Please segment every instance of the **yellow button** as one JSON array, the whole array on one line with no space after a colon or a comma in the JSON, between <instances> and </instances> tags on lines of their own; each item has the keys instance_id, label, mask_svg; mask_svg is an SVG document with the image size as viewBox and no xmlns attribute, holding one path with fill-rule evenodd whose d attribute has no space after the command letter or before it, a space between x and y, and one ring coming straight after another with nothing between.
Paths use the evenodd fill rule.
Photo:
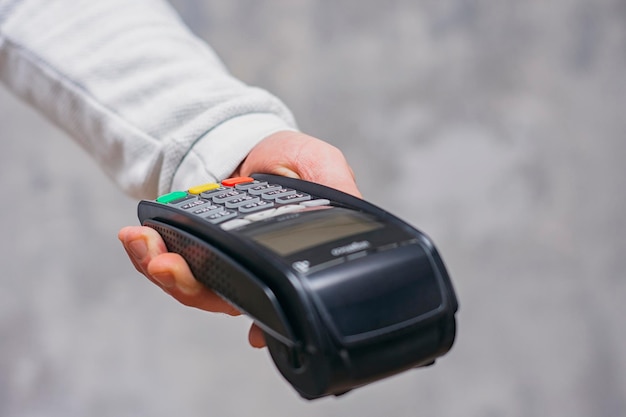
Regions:
<instances>
[{"instance_id":1,"label":"yellow button","mask_svg":"<svg viewBox=\"0 0 626 417\"><path fill-rule=\"evenodd\" d=\"M216 189L220 187L220 184L214 183L206 183L206 184L195 186L188 189L189 194L200 194L204 192Z\"/></svg>"}]
</instances>

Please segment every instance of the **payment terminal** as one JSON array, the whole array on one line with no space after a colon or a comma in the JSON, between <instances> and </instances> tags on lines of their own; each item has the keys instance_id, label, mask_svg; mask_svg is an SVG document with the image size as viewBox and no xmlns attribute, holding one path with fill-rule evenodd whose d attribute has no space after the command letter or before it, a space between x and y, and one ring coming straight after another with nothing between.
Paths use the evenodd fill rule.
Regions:
<instances>
[{"instance_id":1,"label":"payment terminal","mask_svg":"<svg viewBox=\"0 0 626 417\"><path fill-rule=\"evenodd\" d=\"M451 348L455 337L456 297L444 264L431 240L420 231L375 205L333 189L302 180L256 173L250 177L239 177L166 194L153 201L144 200L139 203L138 214L141 223L158 231L163 238L169 251L181 254L188 263L195 277L250 317L263 330L270 355L279 371L302 397L309 399L342 394L355 388L416 367L430 365Z\"/></svg>"}]
</instances>

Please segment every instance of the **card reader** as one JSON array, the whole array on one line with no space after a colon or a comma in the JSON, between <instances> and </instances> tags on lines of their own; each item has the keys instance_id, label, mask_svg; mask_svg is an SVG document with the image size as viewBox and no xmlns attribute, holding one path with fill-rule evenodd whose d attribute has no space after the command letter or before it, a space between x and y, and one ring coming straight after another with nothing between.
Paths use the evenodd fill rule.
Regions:
<instances>
[{"instance_id":1,"label":"card reader","mask_svg":"<svg viewBox=\"0 0 626 417\"><path fill-rule=\"evenodd\" d=\"M455 315L458 305L451 281L436 248L426 235L382 209L363 200L321 185L301 180L264 174L256 174L250 177L239 177L166 194L153 201L144 200L139 203L138 214L141 223L158 231L169 250L182 255L196 278L246 314L262 329L271 356L278 370L303 398L309 399L342 394L355 388L415 367L430 365L451 348L455 337Z\"/></svg>"}]
</instances>

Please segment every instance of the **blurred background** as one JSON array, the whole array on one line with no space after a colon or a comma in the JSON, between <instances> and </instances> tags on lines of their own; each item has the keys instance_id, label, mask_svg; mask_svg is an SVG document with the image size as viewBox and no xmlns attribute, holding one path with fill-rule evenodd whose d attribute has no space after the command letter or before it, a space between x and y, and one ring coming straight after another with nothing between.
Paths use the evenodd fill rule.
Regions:
<instances>
[{"instance_id":1,"label":"blurred background","mask_svg":"<svg viewBox=\"0 0 626 417\"><path fill-rule=\"evenodd\" d=\"M0 209L4 237L0 242L0 416L47 416L318 416L613 417L626 415L626 255L626 167L626 0L523 1L445 0L342 0L331 2L308 0L177 0L172 3L196 34L210 43L237 77L273 92L291 107L302 130L341 147L354 168L364 196L398 215L432 236L447 264L460 300L457 343L434 367L407 372L339 397L306 402L278 374L266 351L247 346L248 319L211 315L179 305L133 270L115 236L120 226L136 224L135 201L123 195L70 139L6 91L0 88L0 184L4 201Z\"/></svg>"}]
</instances>

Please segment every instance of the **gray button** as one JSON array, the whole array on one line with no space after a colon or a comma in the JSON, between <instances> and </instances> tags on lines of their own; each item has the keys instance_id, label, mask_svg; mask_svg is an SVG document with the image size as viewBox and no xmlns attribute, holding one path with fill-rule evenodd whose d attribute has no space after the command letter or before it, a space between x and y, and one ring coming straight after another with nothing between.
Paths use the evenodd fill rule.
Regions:
<instances>
[{"instance_id":1,"label":"gray button","mask_svg":"<svg viewBox=\"0 0 626 417\"><path fill-rule=\"evenodd\" d=\"M279 197L283 197L291 194L295 194L296 192L295 190L284 188L279 188L279 189L266 192L261 195L262 198L265 199L271 200L275 199Z\"/></svg>"},{"instance_id":2,"label":"gray button","mask_svg":"<svg viewBox=\"0 0 626 417\"><path fill-rule=\"evenodd\" d=\"M215 195L226 192L232 190L232 188L228 187L221 186L218 188L216 188L212 190L206 191L201 193L201 197L206 198L211 198Z\"/></svg>"},{"instance_id":3,"label":"gray button","mask_svg":"<svg viewBox=\"0 0 626 417\"><path fill-rule=\"evenodd\" d=\"M211 214L215 212L223 210L223 207L218 205L212 204L207 204L209 205L204 205L199 207L195 210L192 211L193 214L200 215L204 215Z\"/></svg>"},{"instance_id":4,"label":"gray button","mask_svg":"<svg viewBox=\"0 0 626 417\"><path fill-rule=\"evenodd\" d=\"M267 182L263 182L256 180L255 181L246 183L237 184L236 183L235 188L239 190L248 190L248 189L263 185L267 185Z\"/></svg>"},{"instance_id":5,"label":"gray button","mask_svg":"<svg viewBox=\"0 0 626 417\"><path fill-rule=\"evenodd\" d=\"M241 191L230 188L229 191L217 194L212 196L213 201L216 203L223 203L227 201L236 199L244 196L247 195L244 191Z\"/></svg>"},{"instance_id":6,"label":"gray button","mask_svg":"<svg viewBox=\"0 0 626 417\"><path fill-rule=\"evenodd\" d=\"M272 184L265 184L263 185L259 185L248 189L247 192L253 195L260 195L267 192L275 190L278 190L282 188L280 185Z\"/></svg>"},{"instance_id":7,"label":"gray button","mask_svg":"<svg viewBox=\"0 0 626 417\"><path fill-rule=\"evenodd\" d=\"M247 195L231 200L229 200L225 202L225 206L228 208L236 208L249 204L255 203L260 201L260 197L255 197L248 195Z\"/></svg>"},{"instance_id":8,"label":"gray button","mask_svg":"<svg viewBox=\"0 0 626 417\"><path fill-rule=\"evenodd\" d=\"M276 198L276 203L281 204L286 204L295 203L303 201L310 200L311 196L307 194L303 193L295 193L284 196L281 196Z\"/></svg>"},{"instance_id":9,"label":"gray button","mask_svg":"<svg viewBox=\"0 0 626 417\"><path fill-rule=\"evenodd\" d=\"M205 205L211 201L204 199L196 199L192 201L189 201L185 202L177 207L181 209L186 210L190 210L199 206Z\"/></svg>"},{"instance_id":10,"label":"gray button","mask_svg":"<svg viewBox=\"0 0 626 417\"><path fill-rule=\"evenodd\" d=\"M169 204L179 207L188 203L194 201L198 198L194 195L189 195L188 193L188 195L179 199L170 202Z\"/></svg>"},{"instance_id":11,"label":"gray button","mask_svg":"<svg viewBox=\"0 0 626 417\"><path fill-rule=\"evenodd\" d=\"M260 210L264 210L274 206L274 202L261 200L255 203L247 204L238 207L239 211L242 213L250 213L255 212Z\"/></svg>"},{"instance_id":12,"label":"gray button","mask_svg":"<svg viewBox=\"0 0 626 417\"><path fill-rule=\"evenodd\" d=\"M237 216L237 212L229 210L222 210L205 217L205 219L214 224L220 223L233 218Z\"/></svg>"}]
</instances>

